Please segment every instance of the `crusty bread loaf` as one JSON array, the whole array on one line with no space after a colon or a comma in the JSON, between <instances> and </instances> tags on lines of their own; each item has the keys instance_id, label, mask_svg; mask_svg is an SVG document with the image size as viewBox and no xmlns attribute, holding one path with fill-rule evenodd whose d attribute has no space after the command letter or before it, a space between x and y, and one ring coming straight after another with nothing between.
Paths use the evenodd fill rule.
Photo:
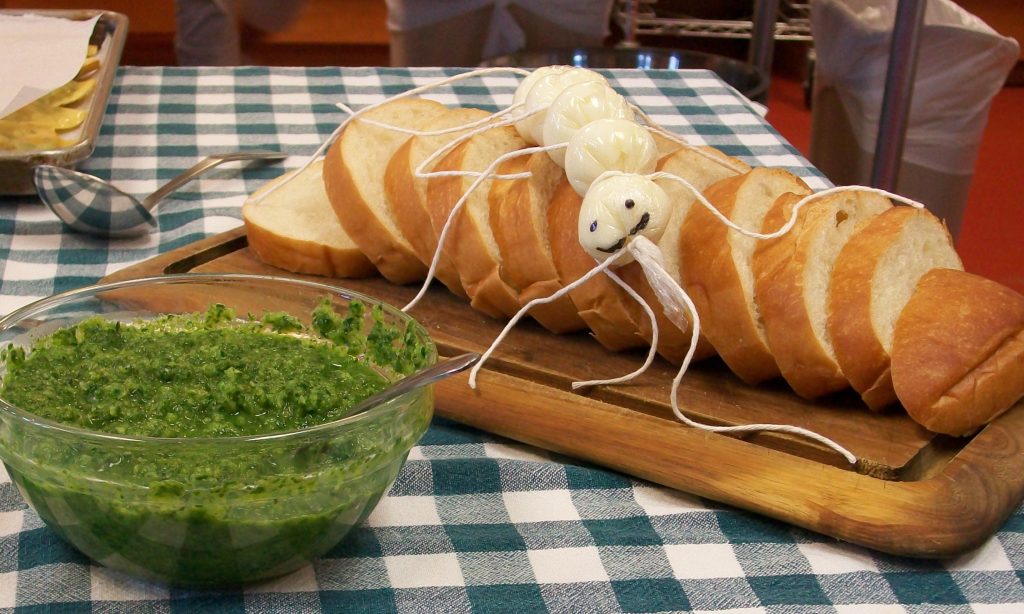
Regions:
<instances>
[{"instance_id":1,"label":"crusty bread loaf","mask_svg":"<svg viewBox=\"0 0 1024 614\"><path fill-rule=\"evenodd\" d=\"M975 275L952 269L932 269L922 277L894 326L891 367L893 384L897 395L911 417L931 431L958 436L969 434L1007 410L1024 395L1024 296L1002 285Z\"/></svg>"},{"instance_id":2,"label":"crusty bread loaf","mask_svg":"<svg viewBox=\"0 0 1024 614\"><path fill-rule=\"evenodd\" d=\"M954 249L951 237L942 222L926 210L909 207L895 207L873 219L851 237L838 256L833 272L827 327L840 368L868 406L877 410L896 401L889 365L893 331L896 321L921 277L932 268L963 269L962 264Z\"/></svg>"},{"instance_id":3,"label":"crusty bread loaf","mask_svg":"<svg viewBox=\"0 0 1024 614\"><path fill-rule=\"evenodd\" d=\"M646 343L639 334L639 320L646 317L641 308L627 293L606 275L598 275L570 292L570 296L580 316L603 346L612 351L641 346ZM578 220L582 199L575 191L567 179L563 178L557 187L548 207L548 231L553 261L558 272L560 281L564 285L577 280L596 266L596 262L581 246L578 237Z\"/></svg>"},{"instance_id":4,"label":"crusty bread loaf","mask_svg":"<svg viewBox=\"0 0 1024 614\"><path fill-rule=\"evenodd\" d=\"M689 349L691 332L680 329L666 317L658 299L648 283L641 267L635 261L619 269L620 276L650 304L654 310L659 331L658 353L667 360L675 364L681 363ZM667 272L676 280L680 280L680 270L684 265L679 258L679 242L682 226L691 206L695 206L695 197L691 190L676 181L662 179L657 182L670 197L672 209L665 231L658 243L663 256ZM695 189L702 191L719 180L736 175L736 171L712 160L689 148L680 148L659 160L658 170L673 174L688 181ZM698 360L714 355L715 351L702 332L693 359ZM705 146L701 150L748 171L748 166L738 159L729 157L717 150ZM652 339L652 331L648 317L639 320L639 333L649 344Z\"/></svg>"},{"instance_id":5,"label":"crusty bread loaf","mask_svg":"<svg viewBox=\"0 0 1024 614\"><path fill-rule=\"evenodd\" d=\"M262 186L243 204L242 211L250 249L263 262L292 272L342 278L368 277L378 272L340 225L327 198L322 177L323 160L318 160L297 176L290 179L297 171L282 176ZM264 193L287 180L289 182L258 202Z\"/></svg>"},{"instance_id":6,"label":"crusty bread loaf","mask_svg":"<svg viewBox=\"0 0 1024 614\"><path fill-rule=\"evenodd\" d=\"M893 207L888 199L873 193L846 191L823 196L807 203L799 210L794 227L781 237L760 241L756 247L752 263L755 280L755 295L764 324L769 348L786 380L798 395L811 399L848 387L849 382L840 369L827 328L827 308L834 265L840 251L857 229L876 216ZM769 233L781 228L791 218L794 207L804 196L789 193L779 196L765 217L761 232Z\"/></svg>"},{"instance_id":7,"label":"crusty bread loaf","mask_svg":"<svg viewBox=\"0 0 1024 614\"><path fill-rule=\"evenodd\" d=\"M501 255L491 229L488 197L493 179L485 179L470 193L463 207L455 216L443 248L455 265L462 284L474 308L494 317L513 316L520 308L517 290L501 278L502 264ZM510 125L490 129L463 142L440 160L435 167L436 171L452 170L481 172L502 155L525 147L525 143ZM431 220L434 230L439 236L457 202L466 194L477 178L462 176L429 178L427 189L428 200L431 204Z\"/></svg>"},{"instance_id":8,"label":"crusty bread loaf","mask_svg":"<svg viewBox=\"0 0 1024 614\"><path fill-rule=\"evenodd\" d=\"M683 286L692 299L701 319L705 335L728 366L745 382L753 384L778 376L780 371L768 348L763 324L754 295L754 278L751 262L757 241L727 227L702 206L691 207L683 225L679 242L679 260L685 264L681 271ZM810 193L809 188L797 177L781 169L756 168L747 173L719 181L705 190L705 196L724 215L742 228L760 230L765 214L778 196L789 191L802 196Z\"/></svg>"},{"instance_id":9,"label":"crusty bread loaf","mask_svg":"<svg viewBox=\"0 0 1024 614\"><path fill-rule=\"evenodd\" d=\"M438 238L431 221L431 202L427 197L427 180L415 177L415 170L429 157L466 132L462 131L437 135L415 136L404 143L391 158L385 172L385 190L394 209L398 225L409 241L418 258L427 266L432 262L437 246ZM489 116L485 110L471 108L450 108L421 127L422 132L436 131L465 125ZM463 297L467 296L454 264L446 254L442 254L434 275L454 293ZM430 171L436 166L436 162L423 170Z\"/></svg>"},{"instance_id":10,"label":"crusty bread loaf","mask_svg":"<svg viewBox=\"0 0 1024 614\"><path fill-rule=\"evenodd\" d=\"M357 118L348 125L329 150L325 160L325 183L330 202L342 226L369 259L388 280L398 285L424 279L427 270L397 225L394 212L384 190L384 172L394 152L410 137L400 132L362 122ZM407 98L393 101L367 112L363 117L399 127L417 129L446 110L442 104L425 99Z\"/></svg>"},{"instance_id":11,"label":"crusty bread loaf","mask_svg":"<svg viewBox=\"0 0 1024 614\"><path fill-rule=\"evenodd\" d=\"M562 288L552 257L548 233L547 211L555 190L564 177L564 172L545 152L508 160L499 170L504 174L530 171L530 178L494 181L489 194L490 218L491 228L502 257L504 278L519 291L519 300L523 305L534 299L550 296ZM564 333L586 328L570 298L565 296L553 302L532 307L530 314L543 326L554 333Z\"/></svg>"}]
</instances>

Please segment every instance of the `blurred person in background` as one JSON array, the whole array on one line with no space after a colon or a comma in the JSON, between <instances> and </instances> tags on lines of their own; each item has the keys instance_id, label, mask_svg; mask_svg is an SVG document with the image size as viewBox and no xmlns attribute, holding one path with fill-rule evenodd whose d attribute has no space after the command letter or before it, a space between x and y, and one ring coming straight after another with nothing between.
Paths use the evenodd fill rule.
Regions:
<instances>
[{"instance_id":1,"label":"blurred person in background","mask_svg":"<svg viewBox=\"0 0 1024 614\"><path fill-rule=\"evenodd\" d=\"M176 0L176 25L175 48L178 64L184 66L230 66L243 64L240 36L240 22L262 32L279 32L295 21L303 5L303 0L282 1L276 0Z\"/></svg>"},{"instance_id":2,"label":"blurred person in background","mask_svg":"<svg viewBox=\"0 0 1024 614\"><path fill-rule=\"evenodd\" d=\"M387 22L390 38L390 58L392 66L474 66L485 60L524 50L528 51L601 46L608 33L612 0L386 0L388 12Z\"/></svg>"}]
</instances>

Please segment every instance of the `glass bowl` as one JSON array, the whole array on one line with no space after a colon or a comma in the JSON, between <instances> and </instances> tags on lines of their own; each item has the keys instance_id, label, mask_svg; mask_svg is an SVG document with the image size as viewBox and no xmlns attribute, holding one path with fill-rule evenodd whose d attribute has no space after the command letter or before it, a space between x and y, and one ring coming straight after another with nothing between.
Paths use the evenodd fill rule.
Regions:
<instances>
[{"instance_id":1,"label":"glass bowl","mask_svg":"<svg viewBox=\"0 0 1024 614\"><path fill-rule=\"evenodd\" d=\"M180 585L199 586L235 585L285 574L326 553L371 512L397 475L410 450L427 428L434 408L432 387L423 387L359 414L304 429L253 436L155 438L97 432L53 422L32 414L32 407L16 407L0 397L0 458L25 499L51 529L98 563L151 579ZM94 315L111 320L151 319L157 315L202 312L212 303L222 303L240 314L284 311L309 324L311 312L325 296L340 315L356 300L366 305L362 334L369 335L376 322L399 332L391 345L417 348L415 364L392 365L362 357L391 382L407 372L436 362L436 350L424 328L403 313L369 297L320 283L267 276L190 274L128 281L87 287L40 300L0 319L0 347L30 347L35 339Z\"/></svg>"}]
</instances>

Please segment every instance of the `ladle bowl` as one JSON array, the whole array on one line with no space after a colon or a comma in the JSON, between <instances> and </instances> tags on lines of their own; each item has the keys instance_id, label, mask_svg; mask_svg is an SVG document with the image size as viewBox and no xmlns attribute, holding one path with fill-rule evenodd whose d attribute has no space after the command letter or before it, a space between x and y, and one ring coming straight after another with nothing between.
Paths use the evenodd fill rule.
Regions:
<instances>
[{"instance_id":1,"label":"ladle bowl","mask_svg":"<svg viewBox=\"0 0 1024 614\"><path fill-rule=\"evenodd\" d=\"M74 231L104 237L129 237L147 234L157 228L157 221L152 212L159 202L197 176L225 162L253 160L270 161L285 159L288 155L279 151L250 150L211 155L172 179L150 195L140 200L107 181L85 173L53 165L38 165L34 171L34 181L39 197L61 221Z\"/></svg>"}]
</instances>

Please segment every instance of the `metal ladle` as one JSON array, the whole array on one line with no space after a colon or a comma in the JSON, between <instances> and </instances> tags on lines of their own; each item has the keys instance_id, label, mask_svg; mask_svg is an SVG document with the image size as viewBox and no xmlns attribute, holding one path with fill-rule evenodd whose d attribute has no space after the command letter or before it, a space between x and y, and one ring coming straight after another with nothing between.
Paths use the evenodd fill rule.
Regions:
<instances>
[{"instance_id":1,"label":"metal ladle","mask_svg":"<svg viewBox=\"0 0 1024 614\"><path fill-rule=\"evenodd\" d=\"M106 181L92 175L52 165L39 165L34 170L34 182L39 196L55 215L73 230L102 237L128 237L146 234L157 228L157 222L151 212L158 203L174 191L203 172L229 161L252 160L272 161L287 158L287 153L263 150L249 150L208 156L167 183L141 201Z\"/></svg>"},{"instance_id":2,"label":"metal ladle","mask_svg":"<svg viewBox=\"0 0 1024 614\"><path fill-rule=\"evenodd\" d=\"M482 356L478 353L469 352L437 363L403 378L391 386L359 402L347 413L345 417L356 415L411 391L447 378L460 372L474 365Z\"/></svg>"}]
</instances>

